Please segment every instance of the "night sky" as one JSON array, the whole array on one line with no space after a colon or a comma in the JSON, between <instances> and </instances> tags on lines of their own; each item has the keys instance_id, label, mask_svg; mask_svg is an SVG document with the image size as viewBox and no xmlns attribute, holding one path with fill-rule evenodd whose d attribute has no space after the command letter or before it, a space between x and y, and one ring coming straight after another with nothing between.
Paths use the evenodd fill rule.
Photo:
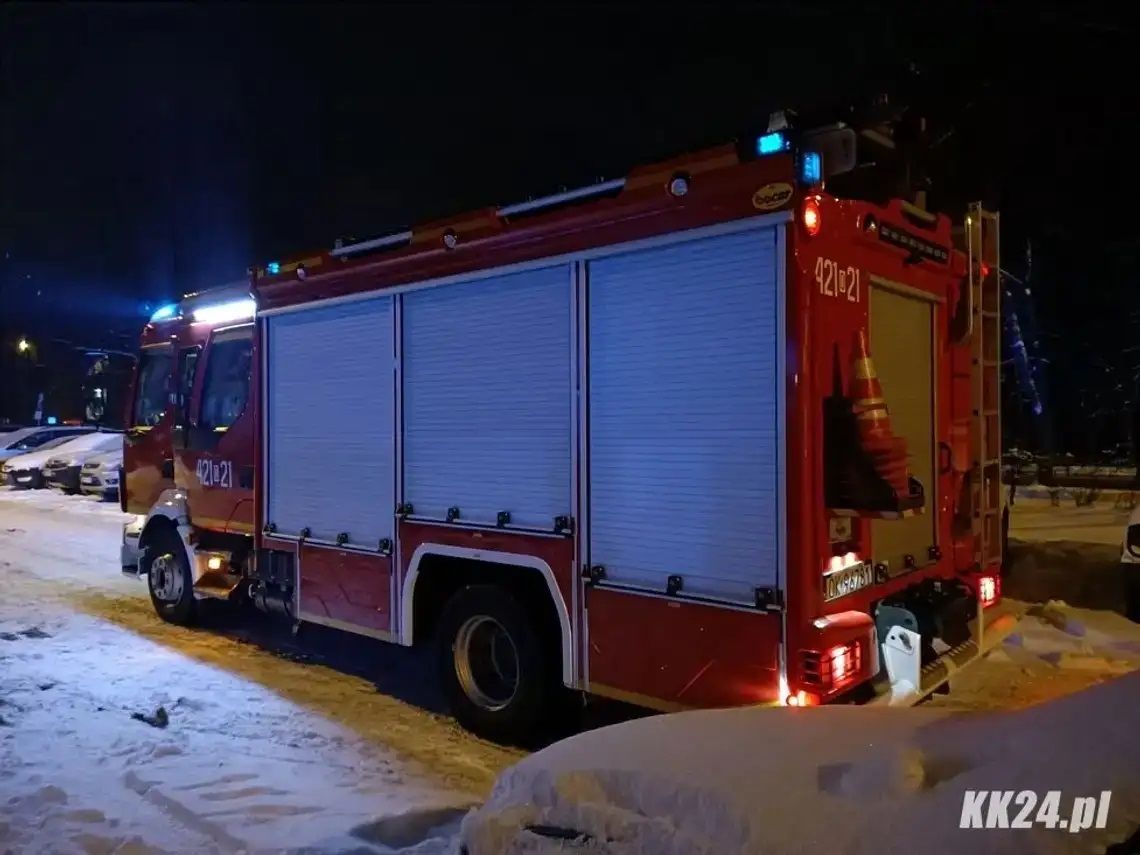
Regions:
<instances>
[{"instance_id":1,"label":"night sky","mask_svg":"<svg viewBox=\"0 0 1140 855\"><path fill-rule=\"evenodd\" d=\"M1136 52L1134 27L1078 4L844 4L835 12L820 4L581 6L539 12L475 6L7 4L0 13L0 336L62 334L87 344L113 344L138 327L146 307L183 292L239 279L250 264L330 246L338 236L368 237L468 208L507 203L624 173L634 163L733 138L783 105L834 116L884 90L927 114L937 145L930 164L936 204L982 197L1003 210L1005 267L1023 274L1025 241L1033 240L1035 306L1044 335L1060 335L1064 359L1089 360L1121 349L1101 333L1134 312L1137 244L1131 204L1140 125L1132 92Z\"/></svg>"}]
</instances>

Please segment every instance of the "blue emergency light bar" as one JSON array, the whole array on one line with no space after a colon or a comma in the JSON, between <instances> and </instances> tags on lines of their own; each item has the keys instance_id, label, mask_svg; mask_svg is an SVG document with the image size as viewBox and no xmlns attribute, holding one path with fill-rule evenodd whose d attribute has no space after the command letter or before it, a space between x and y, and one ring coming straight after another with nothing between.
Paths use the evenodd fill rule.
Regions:
<instances>
[{"instance_id":1,"label":"blue emergency light bar","mask_svg":"<svg viewBox=\"0 0 1140 855\"><path fill-rule=\"evenodd\" d=\"M814 186L820 184L822 180L822 160L821 155L817 152L808 151L803 153L800 157L799 164L799 179L802 184L810 186Z\"/></svg>"},{"instance_id":2,"label":"blue emergency light bar","mask_svg":"<svg viewBox=\"0 0 1140 855\"><path fill-rule=\"evenodd\" d=\"M266 270L267 274L272 275L276 275L280 274L281 266L279 262L274 261L270 262L266 266Z\"/></svg>"},{"instance_id":3,"label":"blue emergency light bar","mask_svg":"<svg viewBox=\"0 0 1140 855\"><path fill-rule=\"evenodd\" d=\"M150 317L150 322L156 322L168 320L173 318L177 315L178 309L177 304L168 304L160 307Z\"/></svg>"},{"instance_id":4,"label":"blue emergency light bar","mask_svg":"<svg viewBox=\"0 0 1140 855\"><path fill-rule=\"evenodd\" d=\"M762 156L776 154L790 149L790 141L783 132L777 131L758 136L756 143L756 154Z\"/></svg>"}]
</instances>

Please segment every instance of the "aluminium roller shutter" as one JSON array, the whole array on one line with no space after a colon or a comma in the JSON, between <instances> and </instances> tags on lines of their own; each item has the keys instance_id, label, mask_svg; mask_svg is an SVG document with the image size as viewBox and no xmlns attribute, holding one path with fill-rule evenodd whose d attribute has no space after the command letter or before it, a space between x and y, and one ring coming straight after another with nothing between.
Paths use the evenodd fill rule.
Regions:
<instances>
[{"instance_id":1,"label":"aluminium roller shutter","mask_svg":"<svg viewBox=\"0 0 1140 855\"><path fill-rule=\"evenodd\" d=\"M603 565L607 582L664 592L670 575L683 576L683 593L743 603L754 601L754 588L776 585L780 519L779 478L781 430L778 424L778 313L777 230L772 227L652 248L598 260L589 265L589 512L590 564Z\"/></svg>"},{"instance_id":2,"label":"aluminium roller shutter","mask_svg":"<svg viewBox=\"0 0 1140 855\"><path fill-rule=\"evenodd\" d=\"M394 536L394 384L395 372L392 298L384 297L272 316L267 319L267 348L268 520L284 535L296 535L308 527L313 539L334 541L339 533L348 533L348 544L376 549L380 539Z\"/></svg>"},{"instance_id":3,"label":"aluminium roller shutter","mask_svg":"<svg viewBox=\"0 0 1140 855\"><path fill-rule=\"evenodd\" d=\"M551 529L556 516L572 514L571 487L570 355L571 286L569 266L558 266L412 291L403 296L404 491L416 517L445 519L449 508L459 508L462 521L495 524L500 511L510 513L510 526Z\"/></svg>"}]
</instances>

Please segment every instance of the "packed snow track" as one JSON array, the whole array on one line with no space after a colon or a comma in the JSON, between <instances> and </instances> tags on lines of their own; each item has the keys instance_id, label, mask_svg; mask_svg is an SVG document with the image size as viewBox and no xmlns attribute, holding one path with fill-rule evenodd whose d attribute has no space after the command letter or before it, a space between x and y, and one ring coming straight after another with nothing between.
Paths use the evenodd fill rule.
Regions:
<instances>
[{"instance_id":1,"label":"packed snow track","mask_svg":"<svg viewBox=\"0 0 1140 855\"><path fill-rule=\"evenodd\" d=\"M521 754L478 740L435 711L431 662L420 655L353 637L307 639L303 649L284 627L267 621L238 621L226 607L208 612L199 630L163 624L153 613L144 584L120 574L118 554L122 515L116 505L50 491L14 492L0 489L0 852L95 853L342 851L427 853L450 851L461 814L486 795L495 776Z\"/></svg>"}]
</instances>

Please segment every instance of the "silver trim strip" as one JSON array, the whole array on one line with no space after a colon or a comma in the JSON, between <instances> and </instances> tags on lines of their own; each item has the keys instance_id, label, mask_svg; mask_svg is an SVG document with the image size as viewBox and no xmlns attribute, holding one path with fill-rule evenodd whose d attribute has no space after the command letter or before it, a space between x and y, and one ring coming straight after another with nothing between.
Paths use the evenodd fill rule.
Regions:
<instances>
[{"instance_id":1,"label":"silver trim strip","mask_svg":"<svg viewBox=\"0 0 1140 855\"><path fill-rule=\"evenodd\" d=\"M565 539L567 535L548 530L518 527L514 526L498 526L492 523L480 523L461 519L452 521L442 520L436 518L420 517L409 515L402 520L409 523L460 530L499 532L557 539Z\"/></svg>"},{"instance_id":2,"label":"silver trim strip","mask_svg":"<svg viewBox=\"0 0 1140 855\"><path fill-rule=\"evenodd\" d=\"M777 509L777 585L785 605L780 611L780 642L777 654L778 675L786 681L788 658L788 620L786 602L788 592L787 543L788 534L787 517L787 482L786 475L788 438L787 385L787 291L789 267L788 250L790 232L785 224L775 228L777 289L776 298L777 323L776 360L777 394L776 411L778 504Z\"/></svg>"},{"instance_id":3,"label":"silver trim strip","mask_svg":"<svg viewBox=\"0 0 1140 855\"><path fill-rule=\"evenodd\" d=\"M315 538L301 538L300 535L275 532L264 536L265 541L272 539L285 543L331 549L382 558L391 556L383 556L376 547L367 547L356 544L338 544L334 541Z\"/></svg>"},{"instance_id":4,"label":"silver trim strip","mask_svg":"<svg viewBox=\"0 0 1140 855\"><path fill-rule=\"evenodd\" d=\"M411 230L364 241L333 249L328 253L334 257L340 257L356 253L398 245L410 241L412 237Z\"/></svg>"},{"instance_id":5,"label":"silver trim strip","mask_svg":"<svg viewBox=\"0 0 1140 855\"><path fill-rule=\"evenodd\" d=\"M578 320L577 329L577 388L579 399L575 443L578 453L578 482L576 534L578 539L573 583L576 600L576 616L579 621L581 640L579 645L580 667L580 684L584 690L589 690L589 629L586 580L582 575L590 560L589 417L589 319L588 308L589 286L589 264L577 261L577 290L575 308Z\"/></svg>"},{"instance_id":6,"label":"silver trim strip","mask_svg":"<svg viewBox=\"0 0 1140 855\"><path fill-rule=\"evenodd\" d=\"M502 207L496 211L496 216L503 218L548 208L567 202L606 194L624 188L627 179L622 178L608 181ZM334 257L341 257L371 250L389 247L409 242L412 238L413 232L408 230L335 248L328 253Z\"/></svg>"},{"instance_id":7,"label":"silver trim strip","mask_svg":"<svg viewBox=\"0 0 1140 855\"><path fill-rule=\"evenodd\" d=\"M394 440L394 506L389 509L392 521L392 539L393 543L391 580L391 626L394 634L398 633L403 582L402 573L402 549L400 531L400 520L397 516L395 507L404 501L403 374L402 356L403 350L403 301L401 295L393 295L392 302L394 381L393 391L395 398L393 410L395 423L393 432Z\"/></svg>"},{"instance_id":8,"label":"silver trim strip","mask_svg":"<svg viewBox=\"0 0 1140 855\"><path fill-rule=\"evenodd\" d=\"M567 202L601 195L624 188L627 180L623 178L602 182L594 185L578 188L529 201L506 206L497 210L496 215L500 217L509 217L514 215L543 209Z\"/></svg>"},{"instance_id":9,"label":"silver trim strip","mask_svg":"<svg viewBox=\"0 0 1140 855\"><path fill-rule=\"evenodd\" d=\"M571 471L569 507L573 523L573 535L574 543L572 553L570 622L572 627L579 627L579 594L578 575L580 540L579 492L581 483L579 470L580 464L580 452L578 444L578 424L580 403L578 339L579 335L578 298L578 280L580 263L576 262L568 266L569 270L568 292L570 333L569 338L569 372L570 418L569 431L571 458ZM576 667L571 684L578 685L580 681L580 667Z\"/></svg>"},{"instance_id":10,"label":"silver trim strip","mask_svg":"<svg viewBox=\"0 0 1140 855\"><path fill-rule=\"evenodd\" d=\"M269 452L268 374L269 356L269 319L262 318L257 321L260 328L260 352L259 356L260 368L258 409L261 433L260 459L255 462L255 473L260 469L260 478L255 478L255 489L260 482L261 493L260 502L262 511L261 522L263 527L270 522L268 468Z\"/></svg>"},{"instance_id":11,"label":"silver trim strip","mask_svg":"<svg viewBox=\"0 0 1140 855\"><path fill-rule=\"evenodd\" d=\"M673 603L739 611L754 615L775 617L778 613L736 602L692 596L681 593L674 595L642 588L629 587L602 581L591 586L596 590L669 601Z\"/></svg>"}]
</instances>

